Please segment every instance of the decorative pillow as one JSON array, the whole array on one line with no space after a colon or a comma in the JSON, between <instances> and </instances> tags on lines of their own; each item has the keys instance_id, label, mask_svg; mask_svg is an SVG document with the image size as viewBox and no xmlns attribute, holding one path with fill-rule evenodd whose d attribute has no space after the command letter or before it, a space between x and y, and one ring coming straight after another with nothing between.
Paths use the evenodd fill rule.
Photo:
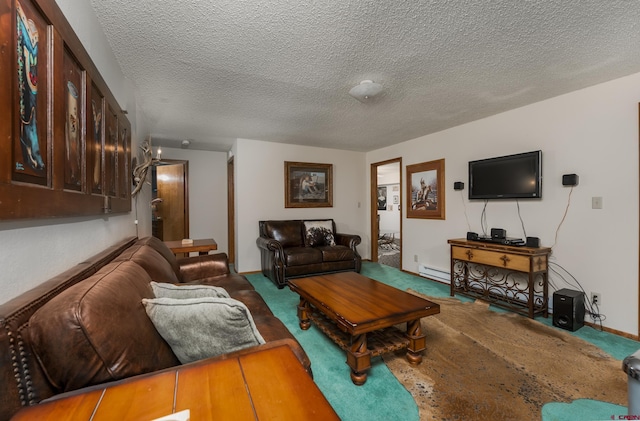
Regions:
<instances>
[{"instance_id":1,"label":"decorative pillow","mask_svg":"<svg viewBox=\"0 0 640 421\"><path fill-rule=\"evenodd\" d=\"M258 331L248 309L242 302L229 298L220 298L206 297L204 298L180 299L165 298L143 299L142 302L149 317L160 334L170 346L176 356L182 364L231 352L248 347L266 343Z\"/></svg>"},{"instance_id":2,"label":"decorative pillow","mask_svg":"<svg viewBox=\"0 0 640 421\"><path fill-rule=\"evenodd\" d=\"M226 290L220 287L205 285L178 285L167 283L160 283L151 281L150 284L156 298L166 298L183 299L208 297L221 298L229 298L229 295Z\"/></svg>"},{"instance_id":3,"label":"decorative pillow","mask_svg":"<svg viewBox=\"0 0 640 421\"><path fill-rule=\"evenodd\" d=\"M333 222L330 220L324 220L322 221L304 221L305 233L304 242L305 240L305 246L335 246L335 242L333 230Z\"/></svg>"}]
</instances>

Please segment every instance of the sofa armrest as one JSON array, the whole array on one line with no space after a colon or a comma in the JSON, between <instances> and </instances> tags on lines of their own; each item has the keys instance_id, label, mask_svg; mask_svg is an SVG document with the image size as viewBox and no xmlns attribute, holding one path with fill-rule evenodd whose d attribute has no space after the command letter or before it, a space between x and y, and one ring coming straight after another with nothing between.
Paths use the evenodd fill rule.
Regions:
<instances>
[{"instance_id":1,"label":"sofa armrest","mask_svg":"<svg viewBox=\"0 0 640 421\"><path fill-rule=\"evenodd\" d=\"M217 254L199 255L200 256L187 257L178 259L178 264L183 282L188 282L200 279L222 275L229 274L230 272L228 261L228 257L226 253L215 253Z\"/></svg>"},{"instance_id":2,"label":"sofa armrest","mask_svg":"<svg viewBox=\"0 0 640 421\"><path fill-rule=\"evenodd\" d=\"M334 236L336 244L345 246L357 252L356 247L358 245L361 243L361 237L358 235L336 233Z\"/></svg>"},{"instance_id":3,"label":"sofa armrest","mask_svg":"<svg viewBox=\"0 0 640 421\"><path fill-rule=\"evenodd\" d=\"M281 255L283 250L282 244L277 240L265 237L258 237L256 241L257 246L262 249L275 252L279 255Z\"/></svg>"}]
</instances>

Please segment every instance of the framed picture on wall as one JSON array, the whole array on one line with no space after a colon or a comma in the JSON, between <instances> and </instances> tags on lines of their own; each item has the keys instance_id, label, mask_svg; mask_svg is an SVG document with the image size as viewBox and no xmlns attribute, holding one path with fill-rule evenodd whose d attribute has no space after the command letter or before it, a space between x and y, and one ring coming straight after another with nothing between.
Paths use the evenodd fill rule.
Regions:
<instances>
[{"instance_id":1,"label":"framed picture on wall","mask_svg":"<svg viewBox=\"0 0 640 421\"><path fill-rule=\"evenodd\" d=\"M53 145L59 147L65 151L64 182L65 189L81 191L83 186L83 173L82 169L85 153L85 131L83 125L85 121L84 115L85 107L83 91L85 86L85 72L69 50L65 47L63 58L63 70L64 102L65 106L64 119L65 136L63 145Z\"/></svg>"},{"instance_id":2,"label":"framed picture on wall","mask_svg":"<svg viewBox=\"0 0 640 421\"><path fill-rule=\"evenodd\" d=\"M386 210L387 208L387 186L377 187L378 192L377 199L377 209L380 210Z\"/></svg>"},{"instance_id":3,"label":"framed picture on wall","mask_svg":"<svg viewBox=\"0 0 640 421\"><path fill-rule=\"evenodd\" d=\"M52 43L47 20L30 0L20 0L15 3L16 13L15 44L11 47L5 46L7 54L3 54L2 61L13 56L7 53L12 49L18 54L10 67L8 62L3 62L3 72L11 68L16 78L11 80L15 85L13 98L14 132L12 143L14 161L12 178L16 181L46 186L52 184L48 178L52 173L50 167L50 142L48 136L48 126L52 113L53 105L48 94L52 74L48 71L54 60L49 47ZM2 28L8 32L9 28Z\"/></svg>"},{"instance_id":4,"label":"framed picture on wall","mask_svg":"<svg viewBox=\"0 0 640 421\"><path fill-rule=\"evenodd\" d=\"M333 207L333 193L332 164L325 164L294 162L285 161L285 208Z\"/></svg>"},{"instance_id":5,"label":"framed picture on wall","mask_svg":"<svg viewBox=\"0 0 640 421\"><path fill-rule=\"evenodd\" d=\"M407 194L407 218L440 219L445 219L445 193L444 188L445 166L444 159L438 160L411 165L406 166Z\"/></svg>"}]
</instances>

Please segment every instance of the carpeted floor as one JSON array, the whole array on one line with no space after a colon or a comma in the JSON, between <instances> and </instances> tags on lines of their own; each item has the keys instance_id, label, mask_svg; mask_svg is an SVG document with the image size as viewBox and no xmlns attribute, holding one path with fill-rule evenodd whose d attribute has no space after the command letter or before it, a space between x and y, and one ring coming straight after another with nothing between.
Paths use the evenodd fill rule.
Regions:
<instances>
[{"instance_id":1,"label":"carpeted floor","mask_svg":"<svg viewBox=\"0 0 640 421\"><path fill-rule=\"evenodd\" d=\"M311 360L316 382L336 411L343 420L403 420L410 421L419 419L418 407L411 395L394 376L381 358L374 358L367 382L364 386L358 387L352 384L349 377L349 369L345 362L345 356L341 350L314 327L306 331L300 331L296 311L298 296L287 289L278 290L272 282L260 274L252 274L247 276L249 280L263 296L275 315L283 321L300 342L307 352ZM546 403L542 410L542 421L575 421L589 419L609 419L614 416L626 414L626 407L590 400L580 399L570 403ZM448 297L450 287L402 272L389 266L368 262L363 262L362 274L403 290L412 289L420 293L434 297ZM615 358L620 360L640 348L640 343L593 329L588 326L571 334L593 343ZM551 319L539 318L541 323L551 326ZM460 301L472 301L461 296Z\"/></svg>"}]
</instances>

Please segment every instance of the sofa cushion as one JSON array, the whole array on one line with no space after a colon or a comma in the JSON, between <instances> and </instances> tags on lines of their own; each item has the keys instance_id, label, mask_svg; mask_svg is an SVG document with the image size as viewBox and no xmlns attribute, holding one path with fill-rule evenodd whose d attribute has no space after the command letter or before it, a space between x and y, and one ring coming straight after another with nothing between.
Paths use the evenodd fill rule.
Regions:
<instances>
[{"instance_id":1,"label":"sofa cushion","mask_svg":"<svg viewBox=\"0 0 640 421\"><path fill-rule=\"evenodd\" d=\"M302 230L302 222L294 220L286 220L284 221L266 221L264 226L267 236L281 243L282 247L299 247L303 245Z\"/></svg>"},{"instance_id":2,"label":"sofa cushion","mask_svg":"<svg viewBox=\"0 0 640 421\"><path fill-rule=\"evenodd\" d=\"M181 299L161 298L141 300L149 317L161 335L169 344L178 358L183 364L265 343L257 329L250 313L246 306L239 301L229 298L206 298Z\"/></svg>"},{"instance_id":3,"label":"sofa cushion","mask_svg":"<svg viewBox=\"0 0 640 421\"><path fill-rule=\"evenodd\" d=\"M230 297L243 303L248 309L255 323L263 338L267 339L261 327L257 322L260 317L275 317L271 310L260 294L254 290L240 290L238 291L233 291L229 293Z\"/></svg>"},{"instance_id":4,"label":"sofa cushion","mask_svg":"<svg viewBox=\"0 0 640 421\"><path fill-rule=\"evenodd\" d=\"M312 264L318 263L322 263L322 252L316 248L308 247L292 247L284 249L284 259L287 266L296 266Z\"/></svg>"},{"instance_id":5,"label":"sofa cushion","mask_svg":"<svg viewBox=\"0 0 640 421\"><path fill-rule=\"evenodd\" d=\"M322 246L331 246L335 245L335 241L333 229L333 220L320 220L318 221L304 221L304 244L309 247Z\"/></svg>"},{"instance_id":6,"label":"sofa cushion","mask_svg":"<svg viewBox=\"0 0 640 421\"><path fill-rule=\"evenodd\" d=\"M62 292L39 309L30 319L29 333L33 351L51 384L60 392L73 390L86 386L158 370L180 364L178 360L149 319L140 301L144 298L153 298L153 293L149 284L151 280L145 270L133 262L112 262L105 266L94 275Z\"/></svg>"},{"instance_id":7,"label":"sofa cushion","mask_svg":"<svg viewBox=\"0 0 640 421\"><path fill-rule=\"evenodd\" d=\"M354 251L345 246L337 245L335 246L328 246L318 247L322 254L323 262L333 262L340 261L353 260L355 257Z\"/></svg>"},{"instance_id":8,"label":"sofa cushion","mask_svg":"<svg viewBox=\"0 0 640 421\"><path fill-rule=\"evenodd\" d=\"M147 245L132 245L113 261L125 261L129 260L139 265L148 273L152 280L163 283L178 283L180 281L170 263L157 251L153 248Z\"/></svg>"},{"instance_id":9,"label":"sofa cushion","mask_svg":"<svg viewBox=\"0 0 640 421\"><path fill-rule=\"evenodd\" d=\"M191 282L188 284L195 284L210 285L222 288L230 294L232 291L243 290L255 290L253 286L243 275L239 275L234 273L229 274L202 278Z\"/></svg>"},{"instance_id":10,"label":"sofa cushion","mask_svg":"<svg viewBox=\"0 0 640 421\"><path fill-rule=\"evenodd\" d=\"M155 250L162 255L165 259L170 265L175 273L179 281L182 282L179 264L175 255L168 247L164 242L156 237L152 236L148 236L140 239L135 243L138 245L147 245Z\"/></svg>"},{"instance_id":11,"label":"sofa cushion","mask_svg":"<svg viewBox=\"0 0 640 421\"><path fill-rule=\"evenodd\" d=\"M179 285L164 283L150 282L155 298L172 298L176 299L199 298L205 297L224 298L229 298L229 294L222 288L208 285L184 285L186 284Z\"/></svg>"}]
</instances>

